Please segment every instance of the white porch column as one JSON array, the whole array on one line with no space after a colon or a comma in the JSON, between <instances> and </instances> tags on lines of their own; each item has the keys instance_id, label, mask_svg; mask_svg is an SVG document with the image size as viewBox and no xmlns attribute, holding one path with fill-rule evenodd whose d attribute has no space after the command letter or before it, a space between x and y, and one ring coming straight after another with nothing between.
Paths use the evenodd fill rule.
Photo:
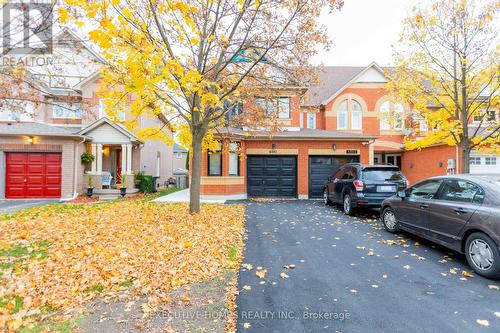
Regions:
<instances>
[{"instance_id":1,"label":"white porch column","mask_svg":"<svg viewBox=\"0 0 500 333\"><path fill-rule=\"evenodd\" d=\"M127 146L127 174L130 175L132 174L132 145L130 144L125 145Z\"/></svg>"},{"instance_id":2,"label":"white porch column","mask_svg":"<svg viewBox=\"0 0 500 333\"><path fill-rule=\"evenodd\" d=\"M369 164L374 164L374 148L375 142L370 142L369 145Z\"/></svg>"},{"instance_id":3,"label":"white porch column","mask_svg":"<svg viewBox=\"0 0 500 333\"><path fill-rule=\"evenodd\" d=\"M123 144L121 146L121 172L122 174L126 174L127 166L127 151L126 146L127 145ZM121 183L121 179L116 181L120 181Z\"/></svg>"},{"instance_id":4,"label":"white porch column","mask_svg":"<svg viewBox=\"0 0 500 333\"><path fill-rule=\"evenodd\" d=\"M91 152L94 157L94 159L91 164L91 173L94 174L96 173L97 169L97 148L96 144L91 144Z\"/></svg>"},{"instance_id":5,"label":"white porch column","mask_svg":"<svg viewBox=\"0 0 500 333\"><path fill-rule=\"evenodd\" d=\"M102 161L103 157L102 150L102 144L97 144L97 154L96 158L97 162L97 174L100 175L102 174Z\"/></svg>"}]
</instances>

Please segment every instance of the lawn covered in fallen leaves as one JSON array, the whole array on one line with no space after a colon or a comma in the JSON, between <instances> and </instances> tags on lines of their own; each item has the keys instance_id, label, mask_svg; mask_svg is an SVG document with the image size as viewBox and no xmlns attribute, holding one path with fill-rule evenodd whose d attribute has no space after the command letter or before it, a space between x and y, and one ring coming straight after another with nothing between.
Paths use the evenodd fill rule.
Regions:
<instances>
[{"instance_id":1,"label":"lawn covered in fallen leaves","mask_svg":"<svg viewBox=\"0 0 500 333\"><path fill-rule=\"evenodd\" d=\"M201 214L190 216L186 204L166 204L149 202L142 200L124 200L110 203L75 205L53 205L30 209L16 214L0 216L0 330L7 326L12 329L40 319L47 310L72 313L88 301L102 293L114 293L129 287L142 293L154 294L168 291L177 286L199 281L216 276L228 268L237 268L238 258L241 254L244 225L244 207L240 205L203 205Z\"/></svg>"}]
</instances>

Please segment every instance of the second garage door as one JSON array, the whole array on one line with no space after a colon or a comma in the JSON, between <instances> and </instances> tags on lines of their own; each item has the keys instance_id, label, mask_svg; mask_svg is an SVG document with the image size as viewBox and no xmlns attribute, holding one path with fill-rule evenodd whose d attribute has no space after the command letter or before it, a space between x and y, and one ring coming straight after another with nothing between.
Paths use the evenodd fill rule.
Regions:
<instances>
[{"instance_id":1,"label":"second garage door","mask_svg":"<svg viewBox=\"0 0 500 333\"><path fill-rule=\"evenodd\" d=\"M20 199L21 198L57 198L61 196L61 153L6 153L6 183L5 190L6 198Z\"/></svg>"},{"instance_id":2,"label":"second garage door","mask_svg":"<svg viewBox=\"0 0 500 333\"><path fill-rule=\"evenodd\" d=\"M332 173L345 163L358 162L360 158L357 156L309 156L309 198L315 198L322 197L323 193L323 187L328 179L328 177L332 175Z\"/></svg>"},{"instance_id":3,"label":"second garage door","mask_svg":"<svg viewBox=\"0 0 500 333\"><path fill-rule=\"evenodd\" d=\"M297 161L296 156L248 156L247 163L247 193L249 197L297 197Z\"/></svg>"}]
</instances>

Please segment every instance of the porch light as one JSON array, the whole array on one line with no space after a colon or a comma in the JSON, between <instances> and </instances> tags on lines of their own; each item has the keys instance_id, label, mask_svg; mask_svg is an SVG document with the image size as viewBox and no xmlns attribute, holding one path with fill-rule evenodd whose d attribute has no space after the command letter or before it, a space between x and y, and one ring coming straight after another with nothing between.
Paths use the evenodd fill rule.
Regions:
<instances>
[{"instance_id":1,"label":"porch light","mask_svg":"<svg viewBox=\"0 0 500 333\"><path fill-rule=\"evenodd\" d=\"M336 144L332 144L332 150L334 150L335 152L336 148Z\"/></svg>"},{"instance_id":2,"label":"porch light","mask_svg":"<svg viewBox=\"0 0 500 333\"><path fill-rule=\"evenodd\" d=\"M29 144L33 144L34 142L34 138L35 137L29 136L27 140Z\"/></svg>"}]
</instances>

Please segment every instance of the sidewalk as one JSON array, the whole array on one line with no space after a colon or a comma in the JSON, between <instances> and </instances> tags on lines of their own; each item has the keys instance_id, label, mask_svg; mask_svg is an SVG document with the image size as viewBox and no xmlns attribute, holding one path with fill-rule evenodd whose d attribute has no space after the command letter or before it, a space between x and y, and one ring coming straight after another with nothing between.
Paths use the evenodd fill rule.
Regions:
<instances>
[{"instance_id":1,"label":"sidewalk","mask_svg":"<svg viewBox=\"0 0 500 333\"><path fill-rule=\"evenodd\" d=\"M157 202L189 202L189 189L183 189L185 190L178 191L158 198L152 201ZM213 196L209 199L204 199L202 196L201 201L201 203L219 203L223 204L227 201L222 196L218 197L217 196Z\"/></svg>"}]
</instances>

